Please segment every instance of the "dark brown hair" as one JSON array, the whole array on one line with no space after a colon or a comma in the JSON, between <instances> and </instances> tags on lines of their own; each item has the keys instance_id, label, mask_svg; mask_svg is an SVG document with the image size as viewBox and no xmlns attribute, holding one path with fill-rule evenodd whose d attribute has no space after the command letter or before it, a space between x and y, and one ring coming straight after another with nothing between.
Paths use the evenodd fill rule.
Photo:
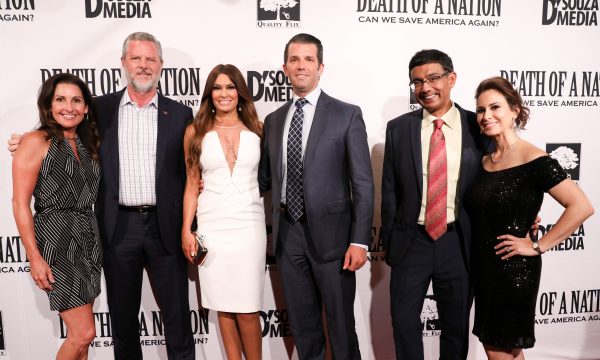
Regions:
<instances>
[{"instance_id":1,"label":"dark brown hair","mask_svg":"<svg viewBox=\"0 0 600 360\"><path fill-rule=\"evenodd\" d=\"M56 88L58 84L71 84L77 86L82 93L84 102L88 108L88 112L84 117L83 121L77 126L76 132L82 143L87 149L96 161L98 157L99 135L96 126L96 113L91 92L84 82L78 77L74 75L66 73L63 73L54 75L46 80L39 89L37 104L39 113L40 125L38 129L46 132L46 140L53 138L58 139L61 144L64 137L64 128L53 118L52 111L52 104Z\"/></svg>"},{"instance_id":2,"label":"dark brown hair","mask_svg":"<svg viewBox=\"0 0 600 360\"><path fill-rule=\"evenodd\" d=\"M484 92L488 90L495 90L503 95L511 109L516 109L518 112L515 122L517 128L524 129L529 117L529 109L522 104L522 98L518 92L509 81L501 77L497 76L483 80L477 87L475 97L476 99Z\"/></svg>"},{"instance_id":3,"label":"dark brown hair","mask_svg":"<svg viewBox=\"0 0 600 360\"><path fill-rule=\"evenodd\" d=\"M445 53L439 50L435 49L424 49L414 54L409 63L409 79L412 80L410 71L411 72L413 68L424 65L429 64L440 64L444 70L450 73L454 72L453 63L451 58Z\"/></svg>"},{"instance_id":4,"label":"dark brown hair","mask_svg":"<svg viewBox=\"0 0 600 360\"><path fill-rule=\"evenodd\" d=\"M242 74L238 68L230 64L219 64L212 69L207 78L204 90L201 99L200 108L196 116L190 125L194 130L194 135L189 141L189 154L186 160L189 168L193 170L200 170L199 157L200 159L202 141L207 132L213 129L216 121L215 116L215 108L212 98L212 91L217 78L221 74L227 75L233 83L238 94L238 115L241 121L249 130L262 137L262 129L252 98Z\"/></svg>"},{"instance_id":5,"label":"dark brown hair","mask_svg":"<svg viewBox=\"0 0 600 360\"><path fill-rule=\"evenodd\" d=\"M323 62L323 46L320 40L314 36L310 34L303 33L299 33L291 38L286 44L284 52L284 64L287 64L289 47L292 43L309 44L314 44L317 48L317 55L318 65L321 65Z\"/></svg>"}]
</instances>

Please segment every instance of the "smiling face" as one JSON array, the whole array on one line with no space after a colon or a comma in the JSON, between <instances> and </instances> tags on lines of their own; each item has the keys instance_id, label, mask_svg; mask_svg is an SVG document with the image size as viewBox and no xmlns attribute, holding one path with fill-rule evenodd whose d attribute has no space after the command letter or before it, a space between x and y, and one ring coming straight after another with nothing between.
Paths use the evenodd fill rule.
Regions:
<instances>
[{"instance_id":1,"label":"smiling face","mask_svg":"<svg viewBox=\"0 0 600 360\"><path fill-rule=\"evenodd\" d=\"M125 56L121 59L124 72L129 84L138 92L145 93L155 89L159 81L162 68L162 64L156 44L151 41L145 41L133 40L129 42Z\"/></svg>"},{"instance_id":2,"label":"smiling face","mask_svg":"<svg viewBox=\"0 0 600 360\"><path fill-rule=\"evenodd\" d=\"M324 65L319 63L317 55L318 50L316 45L311 43L290 43L287 50L288 55L286 62L283 66L283 70L290 80L295 94L301 97L305 96L317 87Z\"/></svg>"},{"instance_id":3,"label":"smiling face","mask_svg":"<svg viewBox=\"0 0 600 360\"><path fill-rule=\"evenodd\" d=\"M68 137L72 137L77 127L83 120L84 116L88 111L88 107L84 100L83 94L78 86L70 83L60 83L56 85L53 97L52 96L51 109L52 116L63 128L65 134L69 133Z\"/></svg>"},{"instance_id":4,"label":"smiling face","mask_svg":"<svg viewBox=\"0 0 600 360\"><path fill-rule=\"evenodd\" d=\"M440 63L429 63L423 65L417 66L410 70L410 75L411 81L419 80L422 82L427 79L435 78L440 75L439 81L432 85L429 81L425 81L421 87L415 89L415 95L418 102L421 106L434 116L441 117L451 108L452 104L450 97L451 89L455 86L456 74L452 72L447 73Z\"/></svg>"},{"instance_id":5,"label":"smiling face","mask_svg":"<svg viewBox=\"0 0 600 360\"><path fill-rule=\"evenodd\" d=\"M506 99L499 91L492 89L482 92L477 98L477 108L476 106L477 121L483 133L488 136L495 136L510 131L514 131L515 124L514 120L519 114L518 110L514 108L511 108Z\"/></svg>"},{"instance_id":6,"label":"smiling face","mask_svg":"<svg viewBox=\"0 0 600 360\"><path fill-rule=\"evenodd\" d=\"M219 74L216 79L212 89L212 101L217 113L217 114L230 113L236 110L238 103L238 93L235 85L228 75L224 74Z\"/></svg>"}]
</instances>

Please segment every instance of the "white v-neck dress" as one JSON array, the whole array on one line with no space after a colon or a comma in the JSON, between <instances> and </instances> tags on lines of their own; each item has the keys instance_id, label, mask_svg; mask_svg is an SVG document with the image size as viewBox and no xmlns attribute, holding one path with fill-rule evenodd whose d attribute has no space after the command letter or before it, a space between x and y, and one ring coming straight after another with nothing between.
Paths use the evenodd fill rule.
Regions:
<instances>
[{"instance_id":1,"label":"white v-neck dress","mask_svg":"<svg viewBox=\"0 0 600 360\"><path fill-rule=\"evenodd\" d=\"M198 234L204 234L208 255L203 265L199 269L202 307L209 309L227 312L246 313L258 311L262 306L265 273L266 239L265 217L263 201L259 193L257 177L260 154L260 138L251 131L241 131L238 155L233 171L231 173L216 131L210 131L204 136L200 159L204 188L198 199L197 217L198 223Z\"/></svg>"}]
</instances>

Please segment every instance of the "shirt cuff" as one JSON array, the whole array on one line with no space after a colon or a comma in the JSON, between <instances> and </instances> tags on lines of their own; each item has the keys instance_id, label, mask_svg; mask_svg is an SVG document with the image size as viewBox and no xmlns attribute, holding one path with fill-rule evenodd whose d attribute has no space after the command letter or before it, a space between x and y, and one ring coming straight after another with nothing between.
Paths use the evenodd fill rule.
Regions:
<instances>
[{"instance_id":1,"label":"shirt cuff","mask_svg":"<svg viewBox=\"0 0 600 360\"><path fill-rule=\"evenodd\" d=\"M368 251L368 246L363 244L355 243L350 243L350 245L360 247L365 250Z\"/></svg>"}]
</instances>

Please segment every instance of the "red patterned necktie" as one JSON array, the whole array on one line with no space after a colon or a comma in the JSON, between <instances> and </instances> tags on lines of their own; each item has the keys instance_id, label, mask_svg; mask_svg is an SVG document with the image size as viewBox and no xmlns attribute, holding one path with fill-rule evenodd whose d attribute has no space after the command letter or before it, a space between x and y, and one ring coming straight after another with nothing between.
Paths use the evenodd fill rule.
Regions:
<instances>
[{"instance_id":1,"label":"red patterned necktie","mask_svg":"<svg viewBox=\"0 0 600 360\"><path fill-rule=\"evenodd\" d=\"M433 240L439 239L447 230L447 162L445 138L442 129L444 122L441 118L434 120L434 129L430 141L428 173L427 200L425 218L425 227L427 232Z\"/></svg>"}]
</instances>

